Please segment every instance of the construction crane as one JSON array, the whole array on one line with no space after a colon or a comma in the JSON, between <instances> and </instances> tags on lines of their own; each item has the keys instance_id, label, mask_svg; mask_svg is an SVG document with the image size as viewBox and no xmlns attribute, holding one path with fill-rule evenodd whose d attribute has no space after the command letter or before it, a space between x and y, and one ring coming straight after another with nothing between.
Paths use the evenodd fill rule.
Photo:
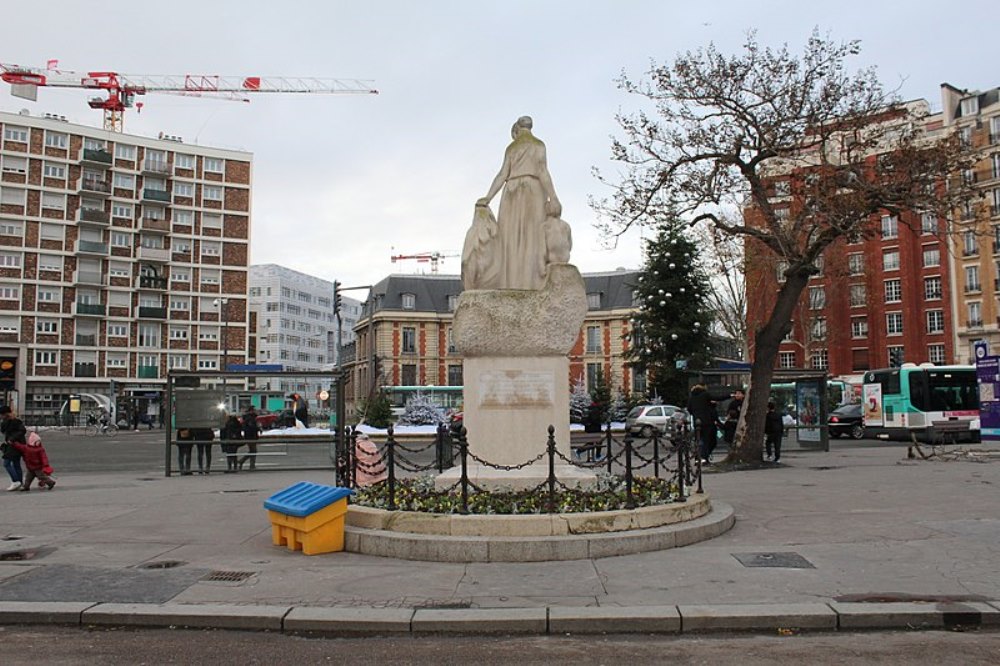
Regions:
<instances>
[{"instance_id":1,"label":"construction crane","mask_svg":"<svg viewBox=\"0 0 1000 666\"><path fill-rule=\"evenodd\" d=\"M103 110L105 130L123 131L123 116L125 109L134 107L138 113L144 104L135 98L150 93L159 93L230 98L250 101L246 95L262 93L283 94L377 94L370 81L351 79L284 77L195 75L137 75L103 71L81 73L56 69L57 61L50 61L47 69L0 63L0 79L11 85L11 95L36 101L38 87L79 88L104 92L102 96L93 97L88 100L89 107Z\"/></svg>"},{"instance_id":2,"label":"construction crane","mask_svg":"<svg viewBox=\"0 0 1000 666\"><path fill-rule=\"evenodd\" d=\"M394 263L401 260L414 260L419 263L430 263L432 273L438 273L438 264L448 258L459 257L459 254L446 254L438 252L422 252L424 253L391 255L391 262Z\"/></svg>"}]
</instances>

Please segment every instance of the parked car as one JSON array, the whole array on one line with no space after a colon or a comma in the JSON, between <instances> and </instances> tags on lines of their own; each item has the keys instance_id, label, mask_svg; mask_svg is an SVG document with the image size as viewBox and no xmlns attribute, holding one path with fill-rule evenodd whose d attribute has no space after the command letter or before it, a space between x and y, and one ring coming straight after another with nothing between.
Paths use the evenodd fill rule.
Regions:
<instances>
[{"instance_id":1,"label":"parked car","mask_svg":"<svg viewBox=\"0 0 1000 666\"><path fill-rule=\"evenodd\" d=\"M662 433L666 433L668 425L683 422L687 417L687 413L679 407L672 405L641 405L633 408L628 414L625 421L626 431L632 433L637 433L644 437L651 437L655 428Z\"/></svg>"},{"instance_id":2,"label":"parked car","mask_svg":"<svg viewBox=\"0 0 1000 666\"><path fill-rule=\"evenodd\" d=\"M294 416L291 410L284 410L280 412L259 411L257 414L257 421L258 427L261 431L273 429L274 428L294 426Z\"/></svg>"},{"instance_id":3,"label":"parked car","mask_svg":"<svg viewBox=\"0 0 1000 666\"><path fill-rule=\"evenodd\" d=\"M863 411L861 403L841 406L832 411L828 419L828 427L830 436L837 438L843 435L847 435L855 439L860 439L864 437Z\"/></svg>"}]
</instances>

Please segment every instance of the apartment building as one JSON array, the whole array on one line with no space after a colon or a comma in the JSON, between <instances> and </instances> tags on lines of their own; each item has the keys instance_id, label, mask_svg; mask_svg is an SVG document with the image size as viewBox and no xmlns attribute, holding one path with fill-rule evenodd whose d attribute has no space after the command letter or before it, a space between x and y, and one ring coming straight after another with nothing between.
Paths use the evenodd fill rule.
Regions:
<instances>
[{"instance_id":1,"label":"apartment building","mask_svg":"<svg viewBox=\"0 0 1000 666\"><path fill-rule=\"evenodd\" d=\"M349 415L378 388L391 387L398 392L403 387L435 387L442 395L442 401L460 404L463 381L462 357L454 346L451 324L462 286L459 275L390 275L372 287L355 328L356 340L353 349L345 357L345 367L348 372L347 408ZM638 271L618 271L584 275L589 308L579 336L570 354L570 383L581 377L592 386L599 368L614 388L622 387L645 393L645 376L641 373L637 376L624 362L625 341L623 336L633 311L632 285L636 284ZM451 392L440 387L455 387Z\"/></svg>"},{"instance_id":2,"label":"apartment building","mask_svg":"<svg viewBox=\"0 0 1000 666\"><path fill-rule=\"evenodd\" d=\"M972 169L955 176L973 184L983 193L980 200L955 213L956 235L952 237L951 260L955 277L954 317L956 322L956 361L963 363L973 363L973 345L980 340L987 340L994 350L1000 347L1000 309L997 302L1000 297L1000 87L980 92L959 89L946 83L941 86L942 103L941 126L958 133L962 140L976 151L977 161Z\"/></svg>"},{"instance_id":3,"label":"apartment building","mask_svg":"<svg viewBox=\"0 0 1000 666\"><path fill-rule=\"evenodd\" d=\"M0 398L28 417L49 416L62 409L71 395L116 393L118 404L156 416L169 369L214 370L246 361L248 335L247 300L252 158L251 153L184 144L178 137L147 138L73 124L56 117L38 117L0 112L0 365L8 369Z\"/></svg>"},{"instance_id":4,"label":"apartment building","mask_svg":"<svg viewBox=\"0 0 1000 666\"><path fill-rule=\"evenodd\" d=\"M304 370L315 371L330 369L338 363L337 326L333 302L334 286L332 282L275 264L263 264L250 266L249 283L249 302L256 321L255 359L258 364L279 365L286 371ZM310 397L330 383L317 378L300 378L257 383L258 387L267 386L276 391L287 393L296 391ZM340 342L347 346L354 342L354 330L361 313L361 302L342 296Z\"/></svg>"}]
</instances>

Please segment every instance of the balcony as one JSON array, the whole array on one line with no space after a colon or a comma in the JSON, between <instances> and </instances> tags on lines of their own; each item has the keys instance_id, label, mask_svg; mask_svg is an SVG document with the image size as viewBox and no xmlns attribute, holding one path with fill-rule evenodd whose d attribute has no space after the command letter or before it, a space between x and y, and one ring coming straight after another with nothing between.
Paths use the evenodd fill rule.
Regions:
<instances>
[{"instance_id":1,"label":"balcony","mask_svg":"<svg viewBox=\"0 0 1000 666\"><path fill-rule=\"evenodd\" d=\"M113 157L107 150L101 149L88 149L84 148L82 155L82 161L89 164L106 167L111 166L113 162Z\"/></svg>"},{"instance_id":2,"label":"balcony","mask_svg":"<svg viewBox=\"0 0 1000 666\"><path fill-rule=\"evenodd\" d=\"M74 377L97 377L97 367L95 363L74 363Z\"/></svg>"},{"instance_id":3,"label":"balcony","mask_svg":"<svg viewBox=\"0 0 1000 666\"><path fill-rule=\"evenodd\" d=\"M160 175L171 175L171 170L169 165L165 160L147 159L143 161L142 168L143 173L146 173Z\"/></svg>"},{"instance_id":4,"label":"balcony","mask_svg":"<svg viewBox=\"0 0 1000 666\"><path fill-rule=\"evenodd\" d=\"M169 233L171 229L171 224L167 219L145 216L141 218L141 230L143 231L161 233Z\"/></svg>"},{"instance_id":5,"label":"balcony","mask_svg":"<svg viewBox=\"0 0 1000 666\"><path fill-rule=\"evenodd\" d=\"M139 246L138 256L140 260L164 263L170 262L171 254L169 248Z\"/></svg>"},{"instance_id":6,"label":"balcony","mask_svg":"<svg viewBox=\"0 0 1000 666\"><path fill-rule=\"evenodd\" d=\"M109 256L109 247L107 243L79 239L76 241L75 254L88 254L104 256Z\"/></svg>"},{"instance_id":7,"label":"balcony","mask_svg":"<svg viewBox=\"0 0 1000 666\"><path fill-rule=\"evenodd\" d=\"M93 347L97 345L97 334L76 334L75 339L75 344L78 346L82 346Z\"/></svg>"},{"instance_id":8,"label":"balcony","mask_svg":"<svg viewBox=\"0 0 1000 666\"><path fill-rule=\"evenodd\" d=\"M106 305L101 303L87 303L75 302L74 314L81 316L91 316L104 317L106 313Z\"/></svg>"},{"instance_id":9,"label":"balcony","mask_svg":"<svg viewBox=\"0 0 1000 666\"><path fill-rule=\"evenodd\" d=\"M77 218L77 223L92 223L103 226L109 224L110 220L110 215L102 209L88 208L82 207L78 209Z\"/></svg>"},{"instance_id":10,"label":"balcony","mask_svg":"<svg viewBox=\"0 0 1000 666\"><path fill-rule=\"evenodd\" d=\"M107 281L104 274L99 271L79 270L74 271L74 284L80 285L105 286Z\"/></svg>"},{"instance_id":11,"label":"balcony","mask_svg":"<svg viewBox=\"0 0 1000 666\"><path fill-rule=\"evenodd\" d=\"M137 366L137 377L141 379L154 379L158 378L158 366Z\"/></svg>"},{"instance_id":12,"label":"balcony","mask_svg":"<svg viewBox=\"0 0 1000 666\"><path fill-rule=\"evenodd\" d=\"M170 194L167 190L163 190L150 188L144 188L142 192L142 197L144 200L155 201L165 203L170 203L171 198Z\"/></svg>"},{"instance_id":13,"label":"balcony","mask_svg":"<svg viewBox=\"0 0 1000 666\"><path fill-rule=\"evenodd\" d=\"M139 289L168 290L168 281L166 278L157 276L141 275L139 278Z\"/></svg>"},{"instance_id":14,"label":"balcony","mask_svg":"<svg viewBox=\"0 0 1000 666\"><path fill-rule=\"evenodd\" d=\"M967 323L967 328L972 329L977 329L983 327L983 321L980 319L976 320L969 320Z\"/></svg>"},{"instance_id":15,"label":"balcony","mask_svg":"<svg viewBox=\"0 0 1000 666\"><path fill-rule=\"evenodd\" d=\"M138 308L138 312L137 316L140 318L153 319L167 319L167 307L147 306L139 306Z\"/></svg>"},{"instance_id":16,"label":"balcony","mask_svg":"<svg viewBox=\"0 0 1000 666\"><path fill-rule=\"evenodd\" d=\"M966 284L964 289L964 293L968 294L981 292L981 286L978 282L974 283Z\"/></svg>"},{"instance_id":17,"label":"balcony","mask_svg":"<svg viewBox=\"0 0 1000 666\"><path fill-rule=\"evenodd\" d=\"M82 177L80 181L79 189L84 192L101 194L106 195L110 195L111 191L111 185L108 181L94 178Z\"/></svg>"}]
</instances>

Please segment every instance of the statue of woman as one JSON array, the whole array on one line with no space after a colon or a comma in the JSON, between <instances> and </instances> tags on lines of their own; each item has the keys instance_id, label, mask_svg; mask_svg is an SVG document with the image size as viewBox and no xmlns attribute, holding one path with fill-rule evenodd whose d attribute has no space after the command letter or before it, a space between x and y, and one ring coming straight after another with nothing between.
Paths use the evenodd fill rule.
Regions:
<instances>
[{"instance_id":1,"label":"statue of woman","mask_svg":"<svg viewBox=\"0 0 1000 666\"><path fill-rule=\"evenodd\" d=\"M494 249L499 252L501 271L499 289L541 289L544 284L546 269L546 244L543 223L547 217L560 217L562 210L548 171L544 143L531 134L532 118L523 115L513 126L511 132L513 140L506 149L503 163L486 196L478 201L477 205L487 205L503 186L498 217L498 231Z\"/></svg>"}]
</instances>

